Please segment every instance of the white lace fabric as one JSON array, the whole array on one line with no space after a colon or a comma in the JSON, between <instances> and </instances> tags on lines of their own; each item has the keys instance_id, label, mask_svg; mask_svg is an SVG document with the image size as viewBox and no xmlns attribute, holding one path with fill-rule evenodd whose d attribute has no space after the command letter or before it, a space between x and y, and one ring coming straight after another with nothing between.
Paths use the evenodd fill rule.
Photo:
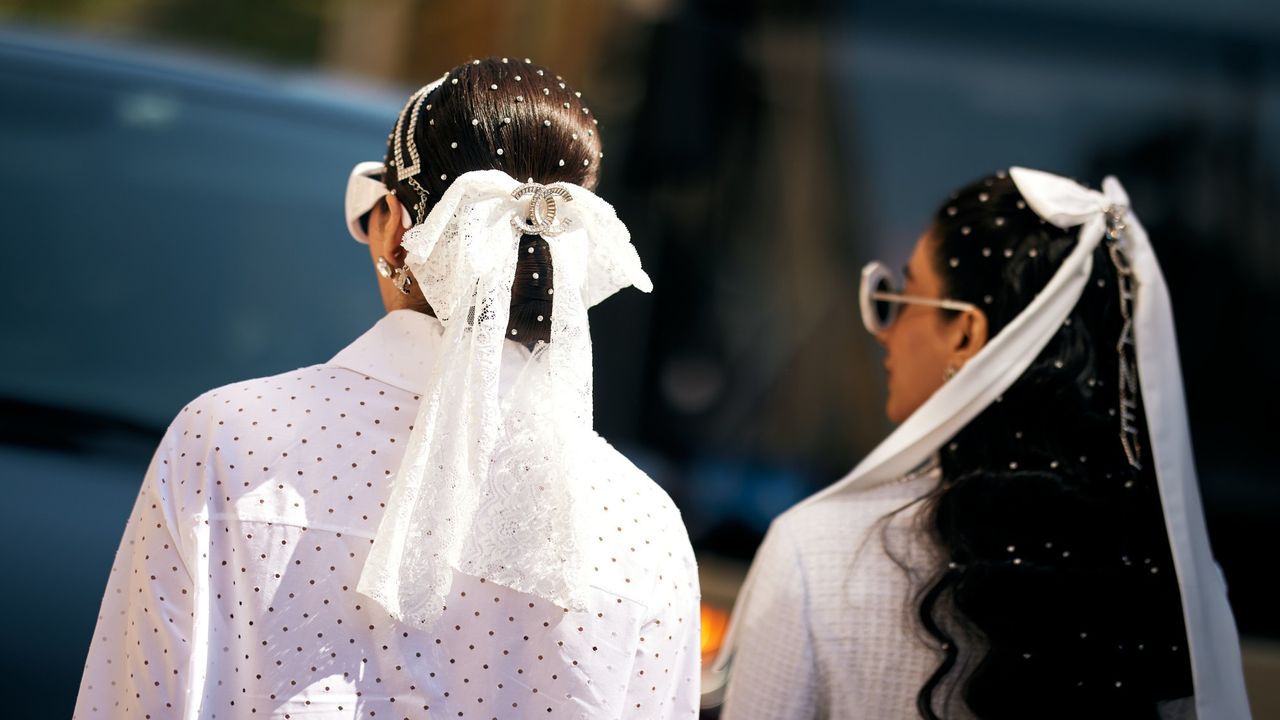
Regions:
<instances>
[{"instance_id":1,"label":"white lace fabric","mask_svg":"<svg viewBox=\"0 0 1280 720\"><path fill-rule=\"evenodd\" d=\"M406 232L407 263L446 331L431 381L423 398L376 537L356 588L404 623L430 624L443 613L454 570L537 596L566 609L583 610L587 594L583 547L584 510L577 501L592 473L592 359L587 309L625 286L652 289L625 228L610 206L585 188L561 183L573 200L558 203L558 234L547 235L554 268L550 342L536 347L516 379L504 384L501 374L520 235L510 221L528 214L529 202L511 197L519 182L499 170L470 172L457 178L423 222Z\"/></svg>"}]
</instances>

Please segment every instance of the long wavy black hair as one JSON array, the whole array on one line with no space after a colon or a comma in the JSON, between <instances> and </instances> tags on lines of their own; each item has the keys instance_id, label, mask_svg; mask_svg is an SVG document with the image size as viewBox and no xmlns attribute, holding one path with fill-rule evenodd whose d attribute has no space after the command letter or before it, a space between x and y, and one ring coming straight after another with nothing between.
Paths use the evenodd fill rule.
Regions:
<instances>
[{"instance_id":1,"label":"long wavy black hair","mask_svg":"<svg viewBox=\"0 0 1280 720\"><path fill-rule=\"evenodd\" d=\"M1094 253L1092 275L1075 309L1024 374L996 401L942 447L940 487L924 498L918 520L940 550L941 564L920 590L916 607L922 628L944 649L939 666L918 693L918 712L928 720L958 714L960 700L979 718L1157 718L1157 702L1193 694L1183 614L1154 472L1143 449L1134 468L1120 444L1118 343L1123 325L1116 271L1104 242ZM986 313L992 338L1030 303L1077 244L1079 227L1063 230L1041 220L1026 204L1012 180L1004 172L977 181L956 192L936 213L928 240L947 297L974 303ZM1139 439L1146 440L1146 426L1139 408Z\"/></svg>"}]
</instances>

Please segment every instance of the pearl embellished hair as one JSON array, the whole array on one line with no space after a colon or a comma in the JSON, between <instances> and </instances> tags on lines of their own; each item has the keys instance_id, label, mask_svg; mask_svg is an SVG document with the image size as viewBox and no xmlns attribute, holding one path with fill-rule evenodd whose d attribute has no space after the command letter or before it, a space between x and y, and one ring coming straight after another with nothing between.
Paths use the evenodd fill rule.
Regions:
<instances>
[{"instance_id":1,"label":"pearl embellished hair","mask_svg":"<svg viewBox=\"0 0 1280 720\"><path fill-rule=\"evenodd\" d=\"M386 184L404 206L411 209L415 223L421 223L454 179L470 171L496 169L520 180L545 184L564 182L595 190L603 154L597 119L577 91L555 72L526 58L494 57L460 64L437 81L410 95L388 139ZM523 237L512 294L512 311L508 337L527 344L549 341L554 273L545 239L534 235Z\"/></svg>"}]
</instances>

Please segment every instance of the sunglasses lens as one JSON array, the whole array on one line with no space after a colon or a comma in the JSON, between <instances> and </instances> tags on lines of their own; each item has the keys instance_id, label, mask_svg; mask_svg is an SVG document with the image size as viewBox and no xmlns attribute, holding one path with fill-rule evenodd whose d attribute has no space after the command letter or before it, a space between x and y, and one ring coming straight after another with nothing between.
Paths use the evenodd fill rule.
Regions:
<instances>
[{"instance_id":1,"label":"sunglasses lens","mask_svg":"<svg viewBox=\"0 0 1280 720\"><path fill-rule=\"evenodd\" d=\"M893 323L897 308L896 304L885 300L873 300L873 309L876 322L880 328L886 328ZM874 286L875 293L894 293L895 289L889 279L883 277L878 279Z\"/></svg>"}]
</instances>

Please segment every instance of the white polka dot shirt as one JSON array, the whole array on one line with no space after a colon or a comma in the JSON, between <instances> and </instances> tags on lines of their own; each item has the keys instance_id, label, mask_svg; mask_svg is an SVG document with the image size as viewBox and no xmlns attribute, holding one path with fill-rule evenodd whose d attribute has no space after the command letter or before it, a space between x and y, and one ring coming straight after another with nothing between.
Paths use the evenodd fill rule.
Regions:
<instances>
[{"instance_id":1,"label":"white polka dot shirt","mask_svg":"<svg viewBox=\"0 0 1280 720\"><path fill-rule=\"evenodd\" d=\"M592 489L591 599L588 610L574 613L479 578L456 575L444 616L426 631L399 624L355 589L426 383L442 326L429 317L408 310L392 312L329 363L212 390L183 409L164 436L143 483L113 566L85 667L74 717L79 719L360 718L693 718L699 710L699 591L694 558L678 512L663 491L597 436L606 460Z\"/></svg>"}]
</instances>

